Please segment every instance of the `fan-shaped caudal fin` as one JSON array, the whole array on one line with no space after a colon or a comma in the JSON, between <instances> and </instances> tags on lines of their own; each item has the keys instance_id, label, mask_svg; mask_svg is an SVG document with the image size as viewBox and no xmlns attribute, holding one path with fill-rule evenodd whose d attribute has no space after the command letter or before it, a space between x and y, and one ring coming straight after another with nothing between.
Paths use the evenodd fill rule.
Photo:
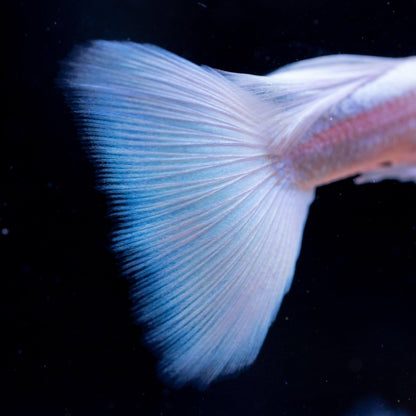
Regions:
<instances>
[{"instance_id":1,"label":"fan-shaped caudal fin","mask_svg":"<svg viewBox=\"0 0 416 416\"><path fill-rule=\"evenodd\" d=\"M259 133L263 110L261 102L217 72L198 66L156 47L125 42L96 41L86 47L79 48L65 64L61 81L71 105L81 121L89 150L96 161L102 186L111 197L113 210L119 220L114 239L115 248L120 254L125 272L131 276L136 319L144 324L146 340L160 358L160 374L177 387L191 383L203 388L219 376L234 372L252 363L258 354L267 332L291 283L309 205L314 192L293 189L286 179L283 167L268 154L267 141Z\"/></svg>"}]
</instances>

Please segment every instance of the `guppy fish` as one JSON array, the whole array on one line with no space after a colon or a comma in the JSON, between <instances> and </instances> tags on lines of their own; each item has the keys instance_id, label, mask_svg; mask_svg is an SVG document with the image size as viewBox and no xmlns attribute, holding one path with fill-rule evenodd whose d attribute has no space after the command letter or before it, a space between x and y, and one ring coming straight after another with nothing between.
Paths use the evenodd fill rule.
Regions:
<instances>
[{"instance_id":1,"label":"guppy fish","mask_svg":"<svg viewBox=\"0 0 416 416\"><path fill-rule=\"evenodd\" d=\"M159 358L159 369L161 378L177 388L189 383L204 389L217 377L233 373L251 364L257 356L268 331L292 282L306 218L317 186L355 175L357 184L388 179L416 182L416 57L392 58L351 55L324 56L291 64L265 76L231 73L197 65L155 46L127 42L95 41L77 49L64 64L60 82L83 129L88 151L96 163L102 187L109 195L118 225L113 237L115 250L120 254L123 271L131 279L135 319L145 327L145 340Z\"/></svg>"}]
</instances>

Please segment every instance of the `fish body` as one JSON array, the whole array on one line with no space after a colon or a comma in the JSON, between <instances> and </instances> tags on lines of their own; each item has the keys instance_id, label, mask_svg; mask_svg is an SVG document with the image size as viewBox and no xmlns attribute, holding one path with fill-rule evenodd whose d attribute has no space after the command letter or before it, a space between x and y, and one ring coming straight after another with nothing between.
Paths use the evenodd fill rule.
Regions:
<instances>
[{"instance_id":1,"label":"fish body","mask_svg":"<svg viewBox=\"0 0 416 416\"><path fill-rule=\"evenodd\" d=\"M317 120L300 144L290 151L287 157L287 164L290 168L296 185L305 188L315 187L362 173L403 164L416 164L416 58L411 58L392 68L387 70L386 74L360 87Z\"/></svg>"},{"instance_id":2,"label":"fish body","mask_svg":"<svg viewBox=\"0 0 416 416\"><path fill-rule=\"evenodd\" d=\"M304 225L317 186L355 175L357 184L387 179L416 181L416 58L385 58L350 55L327 56L293 63L266 76L231 73L198 66L158 47L127 42L95 41L77 49L64 64L60 82L81 125L89 153L96 162L101 186L109 195L117 221L113 241L124 272L131 280L135 319L144 326L145 340L159 358L159 371L162 378L177 388L189 383L205 389L216 378L233 373L251 364L257 356L268 331L291 284L301 244Z\"/></svg>"},{"instance_id":3,"label":"fish body","mask_svg":"<svg viewBox=\"0 0 416 416\"><path fill-rule=\"evenodd\" d=\"M402 164L405 171L409 164L415 165L416 93L416 57L396 59L349 55L335 55L308 60L287 66L258 81L259 87L251 89L256 93L262 90L261 82L267 82L270 90L276 89L277 95L286 84L295 89L297 104L301 109L299 116L306 121L307 128L300 128L291 140L291 147L284 157L285 167L290 173L296 186L305 189L309 189L348 177ZM230 77L235 81L243 78L242 86L249 89L255 82L255 76L234 74ZM279 113L284 115L289 111L289 119L295 118L284 105ZM313 122L308 122L308 117L313 117ZM307 89L302 92L301 88L302 84ZM293 104L289 95L289 105ZM279 139L282 132L278 131ZM318 91L313 91L316 85ZM294 120L289 121L296 124Z\"/></svg>"}]
</instances>

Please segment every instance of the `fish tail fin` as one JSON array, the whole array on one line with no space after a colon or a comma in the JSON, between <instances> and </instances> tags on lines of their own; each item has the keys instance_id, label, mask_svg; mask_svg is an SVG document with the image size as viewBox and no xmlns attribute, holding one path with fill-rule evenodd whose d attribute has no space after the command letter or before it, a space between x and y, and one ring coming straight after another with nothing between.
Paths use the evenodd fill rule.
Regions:
<instances>
[{"instance_id":1,"label":"fish tail fin","mask_svg":"<svg viewBox=\"0 0 416 416\"><path fill-rule=\"evenodd\" d=\"M90 153L97 163L101 184L110 197L118 222L113 244L120 256L124 271L131 278L135 318L144 325L146 341L159 357L159 369L162 377L176 388L190 383L204 389L217 377L232 373L251 364L258 354L267 332L290 285L301 244L302 234L313 192L295 189L287 178L284 167L269 151L266 138L259 131L264 116L262 104L257 98L214 70L198 66L157 47L126 42L96 41L77 50L64 64L60 82L71 106L80 120Z\"/></svg>"}]
</instances>

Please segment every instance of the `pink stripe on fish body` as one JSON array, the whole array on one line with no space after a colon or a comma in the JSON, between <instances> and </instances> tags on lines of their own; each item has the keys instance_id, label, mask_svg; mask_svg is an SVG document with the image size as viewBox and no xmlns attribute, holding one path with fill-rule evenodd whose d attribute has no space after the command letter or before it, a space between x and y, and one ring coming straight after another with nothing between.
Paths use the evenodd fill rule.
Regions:
<instances>
[{"instance_id":1,"label":"pink stripe on fish body","mask_svg":"<svg viewBox=\"0 0 416 416\"><path fill-rule=\"evenodd\" d=\"M291 172L291 176L298 187L304 189L308 189L364 172L370 171L378 167L382 164L392 164L411 161L416 162L416 86L399 96L383 100L378 99L378 104L364 109L361 101L357 101L358 98L362 99L362 91L344 99L349 101L347 105L343 102L329 113L318 120L313 127L307 140L303 140L290 151L285 161ZM339 108L343 106L353 113L345 115ZM378 96L369 97L368 102L376 103ZM372 92L377 94L377 89L372 88ZM357 110L353 112L354 105Z\"/></svg>"}]
</instances>

